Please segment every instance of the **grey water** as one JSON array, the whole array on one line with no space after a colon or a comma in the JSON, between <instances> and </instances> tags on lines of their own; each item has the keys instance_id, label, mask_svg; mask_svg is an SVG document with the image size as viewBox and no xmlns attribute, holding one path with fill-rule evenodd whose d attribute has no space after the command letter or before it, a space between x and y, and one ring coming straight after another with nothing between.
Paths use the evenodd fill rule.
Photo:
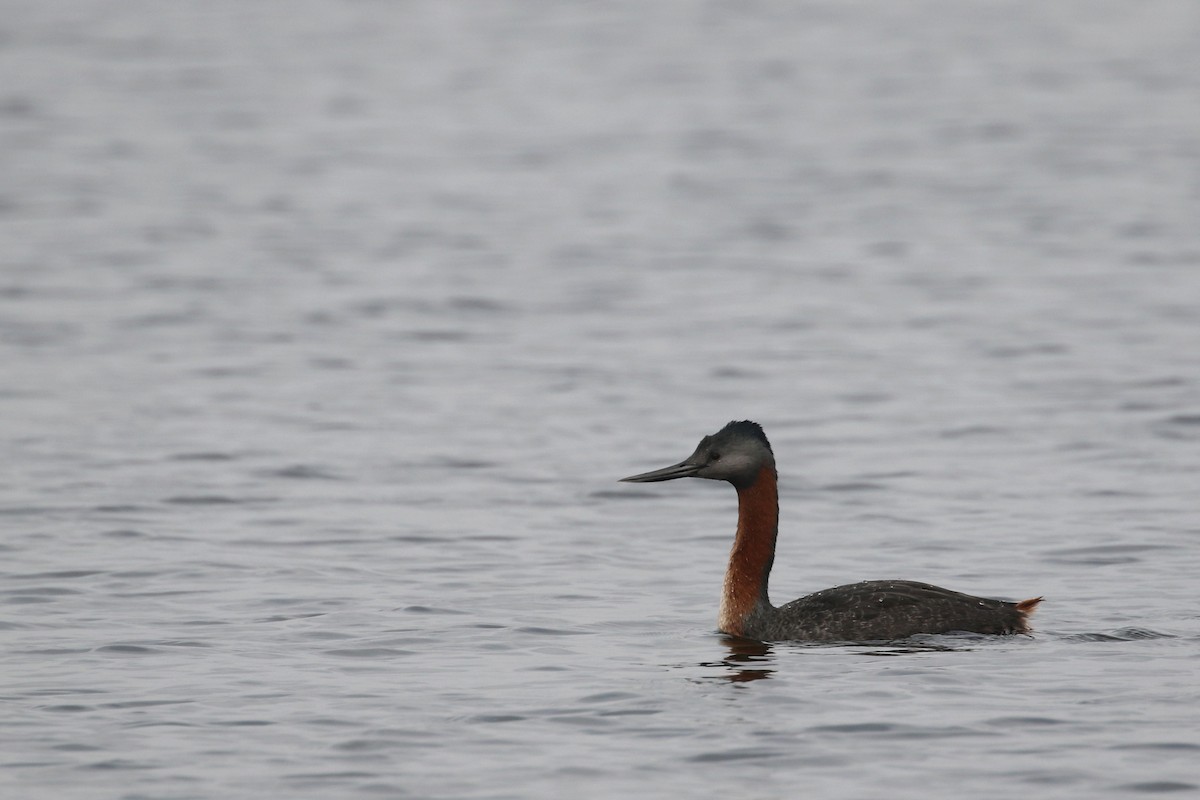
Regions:
<instances>
[{"instance_id":1,"label":"grey water","mask_svg":"<svg viewBox=\"0 0 1200 800\"><path fill-rule=\"evenodd\" d=\"M14 798L235 798L1122 797L1200 792L1200 7L1190 2L845 3L835 2L199 2L7 0L0 28L0 795ZM780 463L782 521L772 600L864 579L912 579L1009 600L1044 595L1032 637L939 636L865 646L737 643L713 630L737 501L730 487L695 480L634 487L616 479L676 461L731 418L762 422Z\"/></svg>"}]
</instances>

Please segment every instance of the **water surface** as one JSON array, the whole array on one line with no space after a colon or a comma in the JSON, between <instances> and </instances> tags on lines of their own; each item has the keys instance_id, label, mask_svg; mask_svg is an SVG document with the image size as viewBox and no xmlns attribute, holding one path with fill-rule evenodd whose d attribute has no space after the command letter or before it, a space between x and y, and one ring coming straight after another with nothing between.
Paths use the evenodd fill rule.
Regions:
<instances>
[{"instance_id":1,"label":"water surface","mask_svg":"<svg viewBox=\"0 0 1200 800\"><path fill-rule=\"evenodd\" d=\"M1198 791L1200 443L1200 79L1195 56L1200 17L1192 3L845 4L835 3L109 3L10 3L0 27L0 365L0 636L0 784L12 796L69 798L350 797L491 798L630 797L1117 797ZM905 578L1008 599L1045 595L1032 638L946 637L859 647L732 643L712 630L735 510L732 490L702 481L631 487L616 479L682 459L700 437L737 417L764 424L781 465L782 530L772 592L775 601L858 579Z\"/></svg>"}]
</instances>

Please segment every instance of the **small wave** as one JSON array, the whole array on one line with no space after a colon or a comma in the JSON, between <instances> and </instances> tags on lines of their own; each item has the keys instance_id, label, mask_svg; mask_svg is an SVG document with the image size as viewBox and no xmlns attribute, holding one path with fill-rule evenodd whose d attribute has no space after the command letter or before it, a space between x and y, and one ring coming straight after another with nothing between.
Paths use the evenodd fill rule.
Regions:
<instances>
[{"instance_id":1,"label":"small wave","mask_svg":"<svg viewBox=\"0 0 1200 800\"><path fill-rule=\"evenodd\" d=\"M63 704L59 705L50 705L42 706L40 710L56 713L75 713L86 712L94 710L93 706L78 704Z\"/></svg>"},{"instance_id":2,"label":"small wave","mask_svg":"<svg viewBox=\"0 0 1200 800\"><path fill-rule=\"evenodd\" d=\"M235 460L236 456L223 452L205 452L184 452L171 455L169 460L178 461L201 461L222 462Z\"/></svg>"},{"instance_id":3,"label":"small wave","mask_svg":"<svg viewBox=\"0 0 1200 800\"><path fill-rule=\"evenodd\" d=\"M96 648L95 652L135 655L150 654L161 652L153 648L139 645L125 644L115 644Z\"/></svg>"},{"instance_id":4,"label":"small wave","mask_svg":"<svg viewBox=\"0 0 1200 800\"><path fill-rule=\"evenodd\" d=\"M442 456L431 459L430 464L435 467L453 469L484 469L499 466L498 462L481 459L455 456Z\"/></svg>"},{"instance_id":5,"label":"small wave","mask_svg":"<svg viewBox=\"0 0 1200 800\"><path fill-rule=\"evenodd\" d=\"M144 708L168 705L177 705L188 704L194 702L193 700L137 700L135 701L127 701L107 703L101 704L100 708L121 709L129 709Z\"/></svg>"},{"instance_id":6,"label":"small wave","mask_svg":"<svg viewBox=\"0 0 1200 800\"><path fill-rule=\"evenodd\" d=\"M779 757L781 753L775 750L752 748L705 752L689 757L689 761L700 763L718 763L723 762L768 759Z\"/></svg>"},{"instance_id":7,"label":"small wave","mask_svg":"<svg viewBox=\"0 0 1200 800\"><path fill-rule=\"evenodd\" d=\"M633 693L621 691L609 691L590 695L580 698L579 702L584 703L603 703L627 700L635 700L639 699L639 695Z\"/></svg>"},{"instance_id":8,"label":"small wave","mask_svg":"<svg viewBox=\"0 0 1200 800\"><path fill-rule=\"evenodd\" d=\"M485 714L478 715L468 718L468 721L475 723L489 724L521 721L527 719L526 716L518 714Z\"/></svg>"},{"instance_id":9,"label":"small wave","mask_svg":"<svg viewBox=\"0 0 1200 800\"><path fill-rule=\"evenodd\" d=\"M1200 744L1192 742L1186 742L1170 741L1168 742L1140 742L1115 745L1109 749L1120 750L1152 750L1175 751L1200 751Z\"/></svg>"},{"instance_id":10,"label":"small wave","mask_svg":"<svg viewBox=\"0 0 1200 800\"><path fill-rule=\"evenodd\" d=\"M1001 427L986 425L969 425L965 426L944 429L938 433L938 436L945 439L956 439L981 436L994 436L1006 434L1007 429Z\"/></svg>"},{"instance_id":11,"label":"small wave","mask_svg":"<svg viewBox=\"0 0 1200 800\"><path fill-rule=\"evenodd\" d=\"M1171 545L1137 544L1116 544L1112 545L1100 545L1077 548L1064 548L1046 551L1047 560L1051 562L1090 565L1108 565L1134 563L1141 561L1139 554L1155 551L1177 549Z\"/></svg>"},{"instance_id":12,"label":"small wave","mask_svg":"<svg viewBox=\"0 0 1200 800\"><path fill-rule=\"evenodd\" d=\"M237 504L243 501L234 498L218 495L182 495L166 498L164 502L175 505L218 505Z\"/></svg>"},{"instance_id":13,"label":"small wave","mask_svg":"<svg viewBox=\"0 0 1200 800\"><path fill-rule=\"evenodd\" d=\"M114 529L103 532L101 535L105 537L122 539L127 538L140 538L147 535L143 532L132 529Z\"/></svg>"},{"instance_id":14,"label":"small wave","mask_svg":"<svg viewBox=\"0 0 1200 800\"><path fill-rule=\"evenodd\" d=\"M1084 642L1101 642L1134 641L1158 639L1173 639L1178 637L1172 634L1164 633L1138 627L1129 627L1110 632L1092 632L1069 634L1062 637L1063 641Z\"/></svg>"},{"instance_id":15,"label":"small wave","mask_svg":"<svg viewBox=\"0 0 1200 800\"><path fill-rule=\"evenodd\" d=\"M457 296L449 299L447 306L455 310L475 312L505 312L511 310L508 305L488 297L478 296Z\"/></svg>"},{"instance_id":16,"label":"small wave","mask_svg":"<svg viewBox=\"0 0 1200 800\"><path fill-rule=\"evenodd\" d=\"M1153 424L1152 429L1160 438L1171 439L1193 439L1200 435L1200 414L1190 413L1172 415Z\"/></svg>"},{"instance_id":17,"label":"small wave","mask_svg":"<svg viewBox=\"0 0 1200 800\"><path fill-rule=\"evenodd\" d=\"M341 657L370 659L377 658L386 658L415 655L413 651L382 647L368 647L366 648L348 648L328 650L327 654Z\"/></svg>"},{"instance_id":18,"label":"small wave","mask_svg":"<svg viewBox=\"0 0 1200 800\"><path fill-rule=\"evenodd\" d=\"M34 573L12 576L12 579L29 579L33 580L55 578L72 578L85 577L98 574L103 574L102 570L64 570L62 571L57 571Z\"/></svg>"},{"instance_id":19,"label":"small wave","mask_svg":"<svg viewBox=\"0 0 1200 800\"><path fill-rule=\"evenodd\" d=\"M900 726L890 723L870 722L872 723L860 723L840 724L816 726L809 728L810 732L825 733L888 733L897 730Z\"/></svg>"},{"instance_id":20,"label":"small wave","mask_svg":"<svg viewBox=\"0 0 1200 800\"><path fill-rule=\"evenodd\" d=\"M127 759L110 759L85 765L81 768L92 770L132 770L151 769L152 765Z\"/></svg>"},{"instance_id":21,"label":"small wave","mask_svg":"<svg viewBox=\"0 0 1200 800\"><path fill-rule=\"evenodd\" d=\"M1051 717L1031 716L1004 716L987 720L988 725L999 727L1013 728L1044 727L1064 724L1068 721Z\"/></svg>"},{"instance_id":22,"label":"small wave","mask_svg":"<svg viewBox=\"0 0 1200 800\"><path fill-rule=\"evenodd\" d=\"M402 611L410 613L442 614L445 615L461 615L469 613L467 612L448 608L434 607L419 605L412 605L403 608Z\"/></svg>"},{"instance_id":23,"label":"small wave","mask_svg":"<svg viewBox=\"0 0 1200 800\"><path fill-rule=\"evenodd\" d=\"M100 513L123 514L129 514L140 513L146 511L148 507L134 504L101 504L93 507L93 510Z\"/></svg>"},{"instance_id":24,"label":"small wave","mask_svg":"<svg viewBox=\"0 0 1200 800\"><path fill-rule=\"evenodd\" d=\"M340 480L339 476L331 472L312 465L300 464L296 464L276 469L268 470L262 474L271 477L300 480Z\"/></svg>"},{"instance_id":25,"label":"small wave","mask_svg":"<svg viewBox=\"0 0 1200 800\"><path fill-rule=\"evenodd\" d=\"M550 628L530 626L515 629L519 632L543 636L570 636L583 635L583 631Z\"/></svg>"},{"instance_id":26,"label":"small wave","mask_svg":"<svg viewBox=\"0 0 1200 800\"><path fill-rule=\"evenodd\" d=\"M442 343L456 343L469 340L472 336L465 331L441 329L416 329L406 331L398 335L400 338L411 339L419 342Z\"/></svg>"},{"instance_id":27,"label":"small wave","mask_svg":"<svg viewBox=\"0 0 1200 800\"><path fill-rule=\"evenodd\" d=\"M78 590L64 587L50 586L31 586L18 589L12 589L0 590L0 595L23 595L58 596L75 595L82 593Z\"/></svg>"},{"instance_id":28,"label":"small wave","mask_svg":"<svg viewBox=\"0 0 1200 800\"><path fill-rule=\"evenodd\" d=\"M823 491L834 492L853 492L878 491L886 489L887 487L879 483L867 481L851 481L848 482L828 484L820 487Z\"/></svg>"},{"instance_id":29,"label":"small wave","mask_svg":"<svg viewBox=\"0 0 1200 800\"><path fill-rule=\"evenodd\" d=\"M711 377L718 379L740 380L745 379L757 379L761 377L763 373L759 371L735 367L725 366L712 369L709 373Z\"/></svg>"},{"instance_id":30,"label":"small wave","mask_svg":"<svg viewBox=\"0 0 1200 800\"><path fill-rule=\"evenodd\" d=\"M1193 791L1200 787L1196 784L1176 781L1149 781L1122 785L1118 788L1131 791L1149 793L1163 793L1185 791Z\"/></svg>"}]
</instances>

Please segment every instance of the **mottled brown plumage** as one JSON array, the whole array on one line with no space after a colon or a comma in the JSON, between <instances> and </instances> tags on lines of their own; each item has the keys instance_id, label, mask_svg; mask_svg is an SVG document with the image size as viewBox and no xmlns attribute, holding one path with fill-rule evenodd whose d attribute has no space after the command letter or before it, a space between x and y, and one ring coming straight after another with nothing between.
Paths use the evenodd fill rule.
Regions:
<instances>
[{"instance_id":1,"label":"mottled brown plumage","mask_svg":"<svg viewBox=\"0 0 1200 800\"><path fill-rule=\"evenodd\" d=\"M1027 633L1027 619L1042 598L1034 598L1017 603L967 595L928 584L909 581L867 581L826 589L775 608L770 602L767 590L778 530L777 476L772 449L760 426L750 421L732 422L716 434L703 438L693 455L676 465L623 479L632 482L651 482L693 477L726 480L736 487L739 498L738 526L725 578L718 627L727 634L762 640L849 641L896 640L914 635L963 631L990 634Z\"/></svg>"}]
</instances>

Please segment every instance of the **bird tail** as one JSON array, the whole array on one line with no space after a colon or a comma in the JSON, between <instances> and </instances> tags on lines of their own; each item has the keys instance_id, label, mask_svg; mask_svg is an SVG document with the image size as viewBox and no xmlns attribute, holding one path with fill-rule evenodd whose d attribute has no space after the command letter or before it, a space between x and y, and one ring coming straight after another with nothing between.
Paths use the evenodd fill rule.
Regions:
<instances>
[{"instance_id":1,"label":"bird tail","mask_svg":"<svg viewBox=\"0 0 1200 800\"><path fill-rule=\"evenodd\" d=\"M1040 596L1039 597L1027 599L1019 602L1016 605L1016 609L1024 615L1027 616L1035 611L1044 598Z\"/></svg>"}]
</instances>

